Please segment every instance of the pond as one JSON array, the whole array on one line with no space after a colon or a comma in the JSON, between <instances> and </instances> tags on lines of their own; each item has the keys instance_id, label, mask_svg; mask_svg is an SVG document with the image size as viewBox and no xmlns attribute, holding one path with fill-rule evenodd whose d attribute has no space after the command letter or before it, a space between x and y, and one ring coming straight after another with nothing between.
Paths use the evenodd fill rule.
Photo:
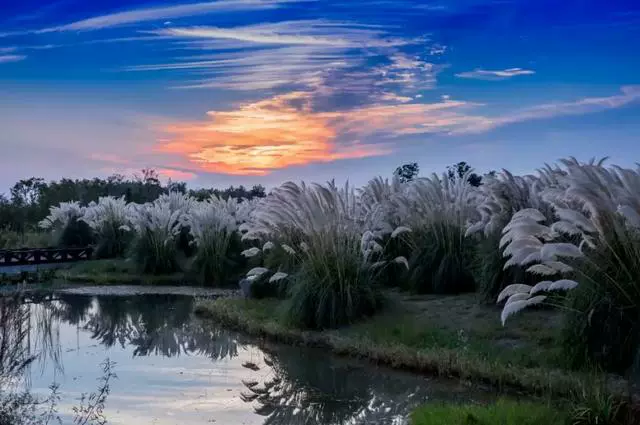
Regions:
<instances>
[{"instance_id":1,"label":"pond","mask_svg":"<svg viewBox=\"0 0 640 425\"><path fill-rule=\"evenodd\" d=\"M101 363L108 359L113 362L117 378L112 381L105 411L109 424L166 425L181 424L322 424L403 424L412 408L426 401L484 399L484 395L472 391L460 383L433 379L377 367L365 362L335 357L321 350L278 345L255 340L192 317L194 297L173 295L97 296L60 293L46 296L32 294L22 302L29 315L28 349L39 358L27 370L27 381L33 393L46 396L53 381L59 385L61 396L59 410L65 423L69 422L72 406L77 405L81 394L94 391L102 374Z\"/></svg>"}]
</instances>

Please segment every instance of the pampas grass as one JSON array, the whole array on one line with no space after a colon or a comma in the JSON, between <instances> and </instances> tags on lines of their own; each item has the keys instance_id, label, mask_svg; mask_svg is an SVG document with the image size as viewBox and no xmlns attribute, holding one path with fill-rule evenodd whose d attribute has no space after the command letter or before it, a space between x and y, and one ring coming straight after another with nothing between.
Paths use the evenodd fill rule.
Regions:
<instances>
[{"instance_id":1,"label":"pampas grass","mask_svg":"<svg viewBox=\"0 0 640 425\"><path fill-rule=\"evenodd\" d=\"M100 197L97 203L93 202L88 205L84 212L82 219L91 228L96 240L96 247L94 255L98 258L111 258L121 256L125 253L129 242L131 238L132 207L125 201L124 197L119 198L111 197Z\"/></svg>"},{"instance_id":2,"label":"pampas grass","mask_svg":"<svg viewBox=\"0 0 640 425\"><path fill-rule=\"evenodd\" d=\"M196 248L196 252L191 264L191 271L195 273L203 285L221 286L231 283L243 273L241 269L246 263L241 254L241 242L238 227L247 217L248 212L236 199L230 198L226 200L213 196L208 200L191 207L190 213L185 215L184 223L188 228Z\"/></svg>"},{"instance_id":3,"label":"pampas grass","mask_svg":"<svg viewBox=\"0 0 640 425\"><path fill-rule=\"evenodd\" d=\"M86 210L77 202L64 202L56 206L51 207L49 215L38 224L40 228L51 232L53 241L55 246L67 247L76 246L85 246L91 244L91 233L89 227L82 220Z\"/></svg>"}]
</instances>

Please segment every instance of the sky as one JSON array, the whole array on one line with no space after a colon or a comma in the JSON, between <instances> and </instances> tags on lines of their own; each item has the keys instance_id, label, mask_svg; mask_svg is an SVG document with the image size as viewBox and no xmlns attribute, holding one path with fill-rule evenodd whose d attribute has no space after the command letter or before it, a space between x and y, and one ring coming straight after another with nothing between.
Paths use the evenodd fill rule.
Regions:
<instances>
[{"instance_id":1,"label":"sky","mask_svg":"<svg viewBox=\"0 0 640 425\"><path fill-rule=\"evenodd\" d=\"M164 179L186 181L190 187L264 184L269 188L288 180L323 181L333 179L361 184L378 175L388 176L402 163L418 162L422 175L443 171L447 165L464 160L480 172L505 168L517 173L530 173L540 166L572 155L582 160L609 155L611 163L632 167L640 158L640 2L633 0L421 0L272 0L164 1L0 0L0 188L6 188L19 179L34 176L50 179L106 176L115 173L129 175L143 168L156 168Z\"/></svg>"}]
</instances>

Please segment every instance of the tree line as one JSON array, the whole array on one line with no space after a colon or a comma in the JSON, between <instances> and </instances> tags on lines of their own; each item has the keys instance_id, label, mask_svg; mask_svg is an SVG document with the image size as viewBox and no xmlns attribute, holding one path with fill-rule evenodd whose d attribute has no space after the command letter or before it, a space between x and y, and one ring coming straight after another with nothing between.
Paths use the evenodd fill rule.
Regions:
<instances>
[{"instance_id":1,"label":"tree line","mask_svg":"<svg viewBox=\"0 0 640 425\"><path fill-rule=\"evenodd\" d=\"M255 185L250 188L242 186L231 186L225 189L211 188L188 189L185 182L169 181L163 184L160 180L157 171L153 169L143 169L141 173L130 178L117 173L106 178L76 179L63 178L58 181L49 181L36 177L20 180L13 185L7 194L0 194L0 230L8 230L19 232L35 230L39 221L48 215L50 207L63 202L77 201L85 206L103 196L125 197L128 202L143 203L152 201L162 194L172 191L186 193L199 200L204 200L213 195L226 199L230 197L251 199L266 196L265 188L261 185Z\"/></svg>"}]
</instances>

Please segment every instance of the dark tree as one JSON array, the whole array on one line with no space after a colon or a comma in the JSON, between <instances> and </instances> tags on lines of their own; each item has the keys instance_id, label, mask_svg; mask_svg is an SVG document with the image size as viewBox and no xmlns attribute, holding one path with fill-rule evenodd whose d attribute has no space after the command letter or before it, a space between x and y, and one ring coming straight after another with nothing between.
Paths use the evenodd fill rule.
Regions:
<instances>
[{"instance_id":1,"label":"dark tree","mask_svg":"<svg viewBox=\"0 0 640 425\"><path fill-rule=\"evenodd\" d=\"M414 162L415 163L408 163L403 165L399 167L394 171L394 175L397 175L403 183L408 182L412 180L417 176L419 172L419 168L418 164Z\"/></svg>"},{"instance_id":2,"label":"dark tree","mask_svg":"<svg viewBox=\"0 0 640 425\"><path fill-rule=\"evenodd\" d=\"M465 174L469 172L471 168L464 160L458 163L447 167L447 173L450 179L452 180L456 178L456 175L459 178L463 178ZM476 187L480 186L482 181L482 177L475 173L470 173L467 178L467 180L472 186Z\"/></svg>"}]
</instances>

